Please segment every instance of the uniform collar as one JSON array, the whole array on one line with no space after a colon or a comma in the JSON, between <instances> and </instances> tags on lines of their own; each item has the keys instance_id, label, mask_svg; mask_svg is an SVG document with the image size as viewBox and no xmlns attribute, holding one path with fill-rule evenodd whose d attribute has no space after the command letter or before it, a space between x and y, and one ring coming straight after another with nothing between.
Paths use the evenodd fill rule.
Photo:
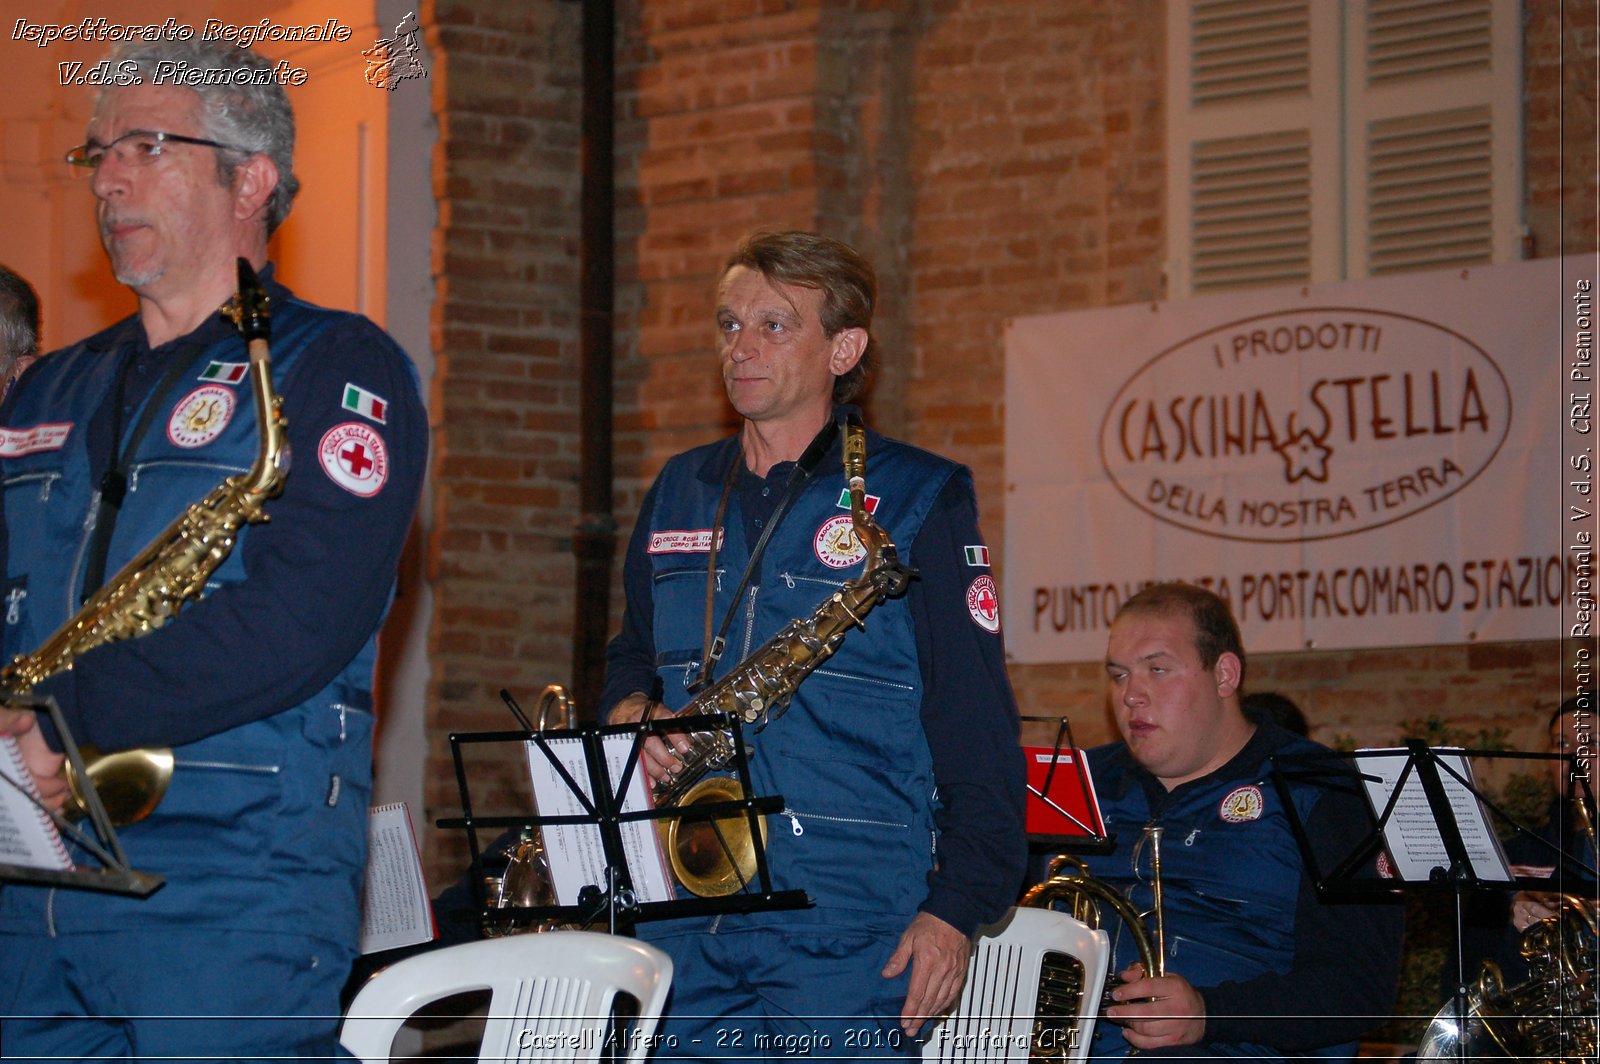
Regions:
<instances>
[{"instance_id":1,"label":"uniform collar","mask_svg":"<svg viewBox=\"0 0 1600 1064\"><path fill-rule=\"evenodd\" d=\"M139 317L136 313L82 342L85 348L95 351L109 351L133 345L145 350L145 338ZM195 342L210 343L234 331L234 326L219 314L210 315L191 332L167 342L162 348L170 348L176 345L186 346ZM293 292L275 280L275 265L269 262L259 273L259 278L270 299L270 306L275 308L293 298Z\"/></svg>"}]
</instances>

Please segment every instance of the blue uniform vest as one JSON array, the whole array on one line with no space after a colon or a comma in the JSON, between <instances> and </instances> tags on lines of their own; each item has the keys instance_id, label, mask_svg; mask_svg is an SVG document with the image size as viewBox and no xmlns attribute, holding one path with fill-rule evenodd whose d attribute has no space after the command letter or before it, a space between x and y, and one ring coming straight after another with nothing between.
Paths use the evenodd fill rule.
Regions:
<instances>
[{"instance_id":1,"label":"blue uniform vest","mask_svg":"<svg viewBox=\"0 0 1600 1064\"><path fill-rule=\"evenodd\" d=\"M168 793L151 817L118 831L132 867L166 876L167 886L148 898L135 900L80 891L58 891L13 887L0 894L0 930L41 931L46 916L60 932L114 930L133 922L219 923L354 942L359 923L359 890L364 872L367 810L371 787L372 684L376 633L332 682L305 702L272 716L174 749L177 765ZM115 390L123 353L139 336L136 318L46 358L14 399L0 477L7 534L3 638L5 656L33 652L76 610L97 495L85 442L88 425ZM126 494L107 556L107 579L157 536L182 509L255 461L258 432L248 376L233 384L196 379L212 362L239 363L247 359L241 339L230 330L203 351L167 395L131 460ZM273 307L273 379L281 394L297 372L315 372L314 360L300 357L319 334L346 315L289 298ZM194 409L202 420L232 403L231 418L219 435L200 446L179 446L186 430L170 414L203 388ZM246 529L207 587L243 581ZM314 456L305 455L298 476L312 475ZM305 846L306 836L343 841ZM125 435L139 418L126 418Z\"/></svg>"},{"instance_id":2,"label":"blue uniform vest","mask_svg":"<svg viewBox=\"0 0 1600 1064\"><path fill-rule=\"evenodd\" d=\"M932 762L920 720L923 682L910 610L903 598L879 604L832 658L804 681L786 713L762 731L744 731L754 788L759 795L783 795L784 812L768 818L768 855L775 888L805 890L816 905L808 912L724 918L721 926L808 922L899 934L927 894L926 878L936 859ZM714 675L720 679L790 620L809 615L825 598L862 571L863 563L849 554L849 512L837 443L773 533L740 603L730 602L754 544L746 543L736 495L730 498L723 542L718 550L714 623L733 608L727 647ZM668 462L656 484L649 521L656 663L666 705L677 710L692 700L685 686L702 661L705 626L707 545L726 469L741 458L737 438L680 454ZM880 499L874 516L894 541L905 564L915 566L916 535L945 482L969 474L943 458L869 433L867 444L867 492Z\"/></svg>"},{"instance_id":3,"label":"blue uniform vest","mask_svg":"<svg viewBox=\"0 0 1600 1064\"><path fill-rule=\"evenodd\" d=\"M1141 841L1146 825L1162 825L1161 853L1168 971L1182 975L1196 988L1289 971L1294 961L1297 905L1304 871L1303 859L1266 761L1178 788L1159 817L1152 817L1140 770L1121 743L1112 743L1087 752L1107 830L1119 839L1115 852L1086 858L1091 872L1126 895L1140 912L1153 910L1150 845ZM1094 1057L1119 1055L1128 1049L1116 1024L1097 1025ZM1325 791L1303 783L1290 783L1295 811L1302 825ZM1117 933L1112 977L1139 958L1130 935ZM1246 1056L1278 1056L1269 1046L1210 1046L1212 1050ZM1323 749L1313 742L1296 738L1268 754L1300 754ZM1355 1044L1316 1054L1354 1055Z\"/></svg>"}]
</instances>

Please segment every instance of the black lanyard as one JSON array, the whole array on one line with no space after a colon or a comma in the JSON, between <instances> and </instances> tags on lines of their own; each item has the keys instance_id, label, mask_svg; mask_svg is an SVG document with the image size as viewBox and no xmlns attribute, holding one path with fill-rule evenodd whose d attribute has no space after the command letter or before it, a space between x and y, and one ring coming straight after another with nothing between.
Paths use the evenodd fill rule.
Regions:
<instances>
[{"instance_id":1,"label":"black lanyard","mask_svg":"<svg viewBox=\"0 0 1600 1064\"><path fill-rule=\"evenodd\" d=\"M99 485L98 506L86 560L80 601L85 601L103 585L109 547L119 511L128 489L128 475L133 456L178 380L195 362L207 345L196 342L189 351L174 351L167 369L144 405L139 419L125 442L121 440L123 417L129 375L139 355L136 350L125 355L118 376L114 399L112 445L112 460Z\"/></svg>"},{"instance_id":2,"label":"black lanyard","mask_svg":"<svg viewBox=\"0 0 1600 1064\"><path fill-rule=\"evenodd\" d=\"M725 636L744 593L759 564L773 532L800 491L809 480L835 440L838 430L837 421L831 417L826 425L818 432L788 475L784 490L751 553L739 583L730 599L714 638L711 631L716 587L716 563L719 543L723 534L727 504L734 484L744 464L742 446L734 446L732 460L726 472L711 534L707 571L704 646L707 652L694 678L687 686L690 694L697 694L708 685L716 665L726 648Z\"/></svg>"}]
</instances>

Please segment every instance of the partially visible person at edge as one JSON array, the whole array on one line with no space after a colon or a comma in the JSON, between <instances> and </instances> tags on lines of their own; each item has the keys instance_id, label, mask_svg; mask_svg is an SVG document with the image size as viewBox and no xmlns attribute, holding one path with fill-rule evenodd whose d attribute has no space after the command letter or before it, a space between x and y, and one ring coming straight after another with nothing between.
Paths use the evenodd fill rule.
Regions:
<instances>
[{"instance_id":1,"label":"partially visible person at edge","mask_svg":"<svg viewBox=\"0 0 1600 1064\"><path fill-rule=\"evenodd\" d=\"M1506 855L1518 875L1550 879L1550 891L1519 891L1510 902L1510 924L1515 933L1507 942L1503 937L1497 958L1513 983L1524 980L1529 969L1519 950L1523 931L1557 913L1565 893L1595 905L1595 879L1591 872L1597 867L1596 823L1578 803L1587 799L1578 774L1594 796L1594 780L1589 775L1589 764L1595 757L1595 693L1591 690L1563 701L1547 723L1547 753L1562 755L1563 760L1547 762L1552 793L1542 821L1531 835L1516 835L1506 843ZM1577 861L1563 863L1563 854Z\"/></svg>"},{"instance_id":2,"label":"partially visible person at edge","mask_svg":"<svg viewBox=\"0 0 1600 1064\"><path fill-rule=\"evenodd\" d=\"M293 112L266 59L231 44L166 41L118 47L109 62L139 78L100 91L83 145L67 153L94 199L102 241L115 277L137 295L137 314L40 361L0 409L0 557L4 564L3 660L34 652L97 587L224 478L251 468L259 445L245 342L218 310L236 293L238 256L253 264L270 299L272 372L295 462L280 497L266 503L267 523L247 526L204 597L151 635L92 648L33 691L55 699L76 741L106 751L171 746L177 762L168 789L152 814L120 831L130 865L166 878L164 887L145 898L11 883L0 896L0 1039L8 1056L61 1059L184 1058L260 1059L337 1054L338 994L357 949L371 779L375 642L425 471L426 420L414 367L397 345L367 318L304 303L282 285L267 257L267 238L285 217L295 193ZM0 710L0 729L16 736L45 801L59 808L64 799L58 736L29 713ZM246 74L192 87L157 83L153 73L163 64Z\"/></svg>"},{"instance_id":3,"label":"partially visible person at edge","mask_svg":"<svg viewBox=\"0 0 1600 1064\"><path fill-rule=\"evenodd\" d=\"M1241 697L1241 707L1247 719L1253 723L1269 721L1302 738L1309 737L1309 725L1301 709L1292 699L1278 692L1248 692Z\"/></svg>"},{"instance_id":4,"label":"partially visible person at edge","mask_svg":"<svg viewBox=\"0 0 1600 1064\"><path fill-rule=\"evenodd\" d=\"M40 327L40 311L37 293L26 279L0 263L0 403L4 399L21 375L37 358Z\"/></svg>"},{"instance_id":5,"label":"partially visible person at edge","mask_svg":"<svg viewBox=\"0 0 1600 1064\"><path fill-rule=\"evenodd\" d=\"M1137 1052L1179 1057L1354 1057L1359 1036L1387 1021L1396 995L1403 911L1386 896L1378 903L1329 904L1319 900L1270 773L1273 755L1324 750L1267 720L1251 720L1240 707L1246 659L1237 625L1220 597L1192 585L1173 583L1151 586L1123 603L1110 629L1105 665L1114 715L1122 740L1088 751L1107 829L1117 839L1113 852L1086 858L1091 872L1129 897L1139 912L1153 909L1153 845L1145 828L1160 826L1165 932L1164 976L1142 970L1131 935L1119 929L1114 960L1113 1004L1096 1029L1090 1057L1106 1060ZM1319 848L1319 862L1328 868L1352 852L1371 827L1371 817L1357 789L1298 779L1291 783L1293 810Z\"/></svg>"},{"instance_id":6,"label":"partially visible person at edge","mask_svg":"<svg viewBox=\"0 0 1600 1064\"><path fill-rule=\"evenodd\" d=\"M968 470L929 453L869 432L865 438L868 506L918 576L905 596L879 604L830 661L804 681L787 712L765 729L743 731L756 793L784 796L785 812L768 818L767 851L775 888L807 892L811 909L641 923L638 933L674 956L674 984L661 1034L677 1037L656 1056L747 1056L763 1045L808 1044L816 1056L916 1056L913 1034L958 1000L976 927L1001 916L1019 892L1024 868L1023 771L1017 711L1005 671L996 592ZM841 459L842 426L876 350L870 335L876 284L870 264L838 240L800 231L750 236L728 257L717 287L715 319L723 387L742 423L738 434L670 458L643 503L625 561L626 613L611 647L600 709L615 723L681 711L706 654L705 632L738 613L711 678L720 679L791 620L804 616L863 568L866 550L852 534ZM676 773L687 736L647 740L644 759L652 780ZM709 546L719 541L708 604Z\"/></svg>"}]
</instances>

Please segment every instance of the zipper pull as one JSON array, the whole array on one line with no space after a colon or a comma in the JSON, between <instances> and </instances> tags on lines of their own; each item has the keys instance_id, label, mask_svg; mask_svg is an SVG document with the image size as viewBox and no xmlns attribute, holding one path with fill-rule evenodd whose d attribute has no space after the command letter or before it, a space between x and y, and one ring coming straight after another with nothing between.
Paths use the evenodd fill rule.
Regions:
<instances>
[{"instance_id":1,"label":"zipper pull","mask_svg":"<svg viewBox=\"0 0 1600 1064\"><path fill-rule=\"evenodd\" d=\"M804 833L804 829L797 816L791 810L784 810L782 814L790 818L792 834L796 837L801 837Z\"/></svg>"}]
</instances>

